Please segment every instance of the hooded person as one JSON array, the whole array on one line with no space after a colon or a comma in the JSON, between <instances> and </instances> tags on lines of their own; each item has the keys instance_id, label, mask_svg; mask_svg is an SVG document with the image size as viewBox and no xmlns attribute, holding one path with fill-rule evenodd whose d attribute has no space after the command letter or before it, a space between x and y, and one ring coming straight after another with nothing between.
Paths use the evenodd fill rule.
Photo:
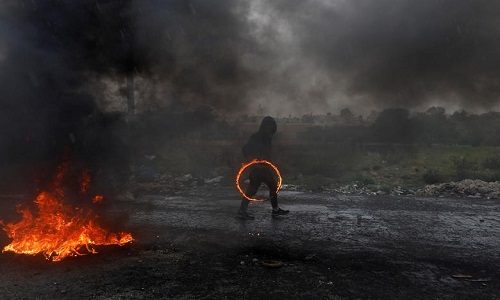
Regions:
<instances>
[{"instance_id":1,"label":"hooded person","mask_svg":"<svg viewBox=\"0 0 500 300\"><path fill-rule=\"evenodd\" d=\"M272 136L276 133L277 127L275 120L271 116L266 116L262 121L259 129L256 133L252 134L248 142L242 148L243 155L248 161L256 159L271 161ZM251 166L249 177L250 183L246 190L245 195L250 198L256 194L261 184L264 183L269 187L271 204L272 204L272 216L286 215L290 211L281 209L278 205L277 195L278 181L273 169L268 164L258 164ZM254 219L254 217L247 212L247 209L250 201L243 196L237 216L242 219Z\"/></svg>"}]
</instances>

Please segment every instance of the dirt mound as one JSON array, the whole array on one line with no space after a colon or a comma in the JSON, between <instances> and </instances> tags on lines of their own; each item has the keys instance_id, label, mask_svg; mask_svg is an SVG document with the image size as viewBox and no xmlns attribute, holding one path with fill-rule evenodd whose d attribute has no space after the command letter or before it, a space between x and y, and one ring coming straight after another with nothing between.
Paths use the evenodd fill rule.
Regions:
<instances>
[{"instance_id":1,"label":"dirt mound","mask_svg":"<svg viewBox=\"0 0 500 300\"><path fill-rule=\"evenodd\" d=\"M417 191L416 195L425 196L459 197L480 198L500 198L500 182L487 182L480 180L467 179L457 182L444 183L440 184L428 185Z\"/></svg>"}]
</instances>

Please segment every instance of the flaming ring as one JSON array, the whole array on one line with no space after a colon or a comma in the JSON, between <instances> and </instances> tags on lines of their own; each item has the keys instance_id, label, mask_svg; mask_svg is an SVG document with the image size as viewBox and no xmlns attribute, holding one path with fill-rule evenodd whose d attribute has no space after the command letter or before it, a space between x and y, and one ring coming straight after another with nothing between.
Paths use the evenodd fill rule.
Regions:
<instances>
[{"instance_id":1,"label":"flaming ring","mask_svg":"<svg viewBox=\"0 0 500 300\"><path fill-rule=\"evenodd\" d=\"M242 165L236 177L236 186L239 191L242 195L245 198L250 201L254 201L259 202L265 201L266 200L262 199L253 198L246 196L242 189L241 189L239 181L240 181L240 177L244 170L250 166L256 164L266 164L272 167L276 174L278 178L278 183L276 191L276 193L278 193L282 186L282 178L280 173L277 167L270 162L266 160L261 160L255 159L250 162Z\"/></svg>"}]
</instances>

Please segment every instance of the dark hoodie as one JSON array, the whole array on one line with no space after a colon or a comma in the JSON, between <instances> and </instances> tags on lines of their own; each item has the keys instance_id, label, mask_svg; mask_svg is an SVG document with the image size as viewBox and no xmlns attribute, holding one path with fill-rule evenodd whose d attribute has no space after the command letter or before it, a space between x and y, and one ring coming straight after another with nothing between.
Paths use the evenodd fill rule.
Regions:
<instances>
[{"instance_id":1,"label":"dark hoodie","mask_svg":"<svg viewBox=\"0 0 500 300\"><path fill-rule=\"evenodd\" d=\"M248 159L258 159L271 160L271 150L272 138L276 131L277 127L275 120L270 116L266 116L262 121L258 132L254 133L250 138L247 144L244 145L242 149L244 157Z\"/></svg>"}]
</instances>

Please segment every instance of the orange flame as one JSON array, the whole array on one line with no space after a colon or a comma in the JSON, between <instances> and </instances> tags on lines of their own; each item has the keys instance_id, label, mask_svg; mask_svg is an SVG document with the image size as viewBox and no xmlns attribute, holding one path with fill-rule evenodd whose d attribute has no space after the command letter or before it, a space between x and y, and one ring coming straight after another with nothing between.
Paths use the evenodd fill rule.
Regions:
<instances>
[{"instance_id":1,"label":"orange flame","mask_svg":"<svg viewBox=\"0 0 500 300\"><path fill-rule=\"evenodd\" d=\"M80 188L80 192L81 194L85 194L88 190L90 186L91 179L90 174L88 170L84 170L81 175L80 180L79 178Z\"/></svg>"},{"instance_id":2,"label":"orange flame","mask_svg":"<svg viewBox=\"0 0 500 300\"><path fill-rule=\"evenodd\" d=\"M261 160L255 159L250 162L242 165L236 177L236 186L239 191L242 195L242 196L251 201L261 202L265 200L261 199L253 198L246 196L244 192L240 186L240 179L241 175L245 169L252 165L257 164L266 164L272 167L276 174L278 178L278 184L277 188L276 193L278 193L282 186L282 178L280 173L277 167L270 162L266 160Z\"/></svg>"},{"instance_id":3,"label":"orange flame","mask_svg":"<svg viewBox=\"0 0 500 300\"><path fill-rule=\"evenodd\" d=\"M38 211L34 213L28 209L17 209L22 216L21 222L6 224L3 229L13 241L2 250L3 253L9 251L21 254L34 255L41 253L50 261L60 261L69 256L85 255L87 253L97 253L93 246L100 245L123 245L133 241L132 234L123 232L117 233L111 233L98 225L99 216L90 209L85 209L64 204L65 196L64 190L61 186L61 182L68 171L68 163L64 163L60 167L55 179L53 192L43 191L39 193L34 202ZM89 179L80 184L83 192L83 187L88 188L91 176L87 173L82 176Z\"/></svg>"},{"instance_id":4,"label":"orange flame","mask_svg":"<svg viewBox=\"0 0 500 300\"><path fill-rule=\"evenodd\" d=\"M103 202L104 196L100 195L96 195L92 200L93 203L99 203Z\"/></svg>"}]
</instances>

